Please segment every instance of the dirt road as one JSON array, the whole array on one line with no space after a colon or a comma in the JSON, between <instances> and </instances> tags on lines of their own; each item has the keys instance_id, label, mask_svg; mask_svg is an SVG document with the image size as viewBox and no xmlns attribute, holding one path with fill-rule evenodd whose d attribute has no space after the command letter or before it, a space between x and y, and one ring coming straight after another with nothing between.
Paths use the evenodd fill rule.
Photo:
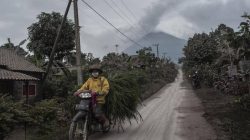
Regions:
<instances>
[{"instance_id":1,"label":"dirt road","mask_svg":"<svg viewBox=\"0 0 250 140\"><path fill-rule=\"evenodd\" d=\"M157 93L142 103L145 105L141 106L139 110L143 118L143 122L134 122L131 124L127 123L124 125L125 131L123 132L118 132L114 130L106 134L98 134L91 136L91 140L212 140L216 139L215 134L211 127L202 116L203 112L203 109L199 100L195 95L190 87L183 80L183 76L180 70L179 74L174 83L165 86Z\"/></svg>"}]
</instances>

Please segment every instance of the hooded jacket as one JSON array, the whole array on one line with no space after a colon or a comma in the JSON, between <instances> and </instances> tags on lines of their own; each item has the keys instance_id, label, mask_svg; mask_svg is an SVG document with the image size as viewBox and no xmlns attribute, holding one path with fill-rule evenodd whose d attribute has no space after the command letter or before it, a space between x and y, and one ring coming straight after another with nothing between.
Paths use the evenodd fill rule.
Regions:
<instances>
[{"instance_id":1,"label":"hooded jacket","mask_svg":"<svg viewBox=\"0 0 250 140\"><path fill-rule=\"evenodd\" d=\"M99 78L94 78L92 77L87 80L82 86L80 89L81 90L92 90L90 91L99 93L100 96L97 96L97 103L104 104L105 104L105 97L108 93L109 92L109 88L110 88L108 80L104 77L102 76L97 77Z\"/></svg>"}]
</instances>

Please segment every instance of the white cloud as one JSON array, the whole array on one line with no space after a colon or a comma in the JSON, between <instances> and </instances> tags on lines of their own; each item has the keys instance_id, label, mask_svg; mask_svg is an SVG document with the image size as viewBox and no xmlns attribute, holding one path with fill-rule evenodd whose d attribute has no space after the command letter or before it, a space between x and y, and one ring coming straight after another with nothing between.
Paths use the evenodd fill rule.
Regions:
<instances>
[{"instance_id":1,"label":"white cloud","mask_svg":"<svg viewBox=\"0 0 250 140\"><path fill-rule=\"evenodd\" d=\"M0 21L0 30L1 30L7 27L8 25L8 23L3 21Z\"/></svg>"},{"instance_id":2,"label":"white cloud","mask_svg":"<svg viewBox=\"0 0 250 140\"><path fill-rule=\"evenodd\" d=\"M166 20L162 20L159 24L156 29L159 30L166 32L180 38L186 39L194 34L194 33L199 31L199 30L195 24L180 16L176 16Z\"/></svg>"}]
</instances>

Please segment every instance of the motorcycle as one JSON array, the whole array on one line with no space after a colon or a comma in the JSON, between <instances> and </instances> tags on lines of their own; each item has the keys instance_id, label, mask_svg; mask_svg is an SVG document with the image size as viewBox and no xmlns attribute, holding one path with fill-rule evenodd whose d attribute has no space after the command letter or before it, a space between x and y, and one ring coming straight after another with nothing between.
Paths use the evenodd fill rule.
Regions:
<instances>
[{"instance_id":1,"label":"motorcycle","mask_svg":"<svg viewBox=\"0 0 250 140\"><path fill-rule=\"evenodd\" d=\"M95 109L96 101L96 95L92 94L91 93L90 91L86 91L81 93L77 96L82 100L80 100L80 104L78 104L75 106L75 110L78 111L72 120L69 131L69 140L88 140L89 135L90 135L96 132L101 132L105 133L109 131L110 127L104 129L104 128L99 122L97 118L95 118L95 114L93 113L93 109ZM110 123L109 126L111 125Z\"/></svg>"},{"instance_id":2,"label":"motorcycle","mask_svg":"<svg viewBox=\"0 0 250 140\"><path fill-rule=\"evenodd\" d=\"M199 82L199 77L196 72L192 77L192 87L195 89L201 88L200 81Z\"/></svg>"}]
</instances>

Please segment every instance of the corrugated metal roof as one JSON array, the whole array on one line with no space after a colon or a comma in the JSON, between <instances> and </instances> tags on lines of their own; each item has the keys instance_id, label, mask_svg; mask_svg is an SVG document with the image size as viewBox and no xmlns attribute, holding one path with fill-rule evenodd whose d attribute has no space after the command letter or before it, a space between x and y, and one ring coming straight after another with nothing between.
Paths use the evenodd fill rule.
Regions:
<instances>
[{"instance_id":1,"label":"corrugated metal roof","mask_svg":"<svg viewBox=\"0 0 250 140\"><path fill-rule=\"evenodd\" d=\"M9 69L15 71L19 71L36 72L44 72L43 70L37 67L33 64L26 60L25 59L24 57L18 55L12 50L7 49L3 48L0 48L0 65L4 65Z\"/></svg>"},{"instance_id":2,"label":"corrugated metal roof","mask_svg":"<svg viewBox=\"0 0 250 140\"><path fill-rule=\"evenodd\" d=\"M36 78L22 73L16 72L11 71L3 69L0 69L0 80L37 80L35 81L40 80Z\"/></svg>"}]
</instances>

